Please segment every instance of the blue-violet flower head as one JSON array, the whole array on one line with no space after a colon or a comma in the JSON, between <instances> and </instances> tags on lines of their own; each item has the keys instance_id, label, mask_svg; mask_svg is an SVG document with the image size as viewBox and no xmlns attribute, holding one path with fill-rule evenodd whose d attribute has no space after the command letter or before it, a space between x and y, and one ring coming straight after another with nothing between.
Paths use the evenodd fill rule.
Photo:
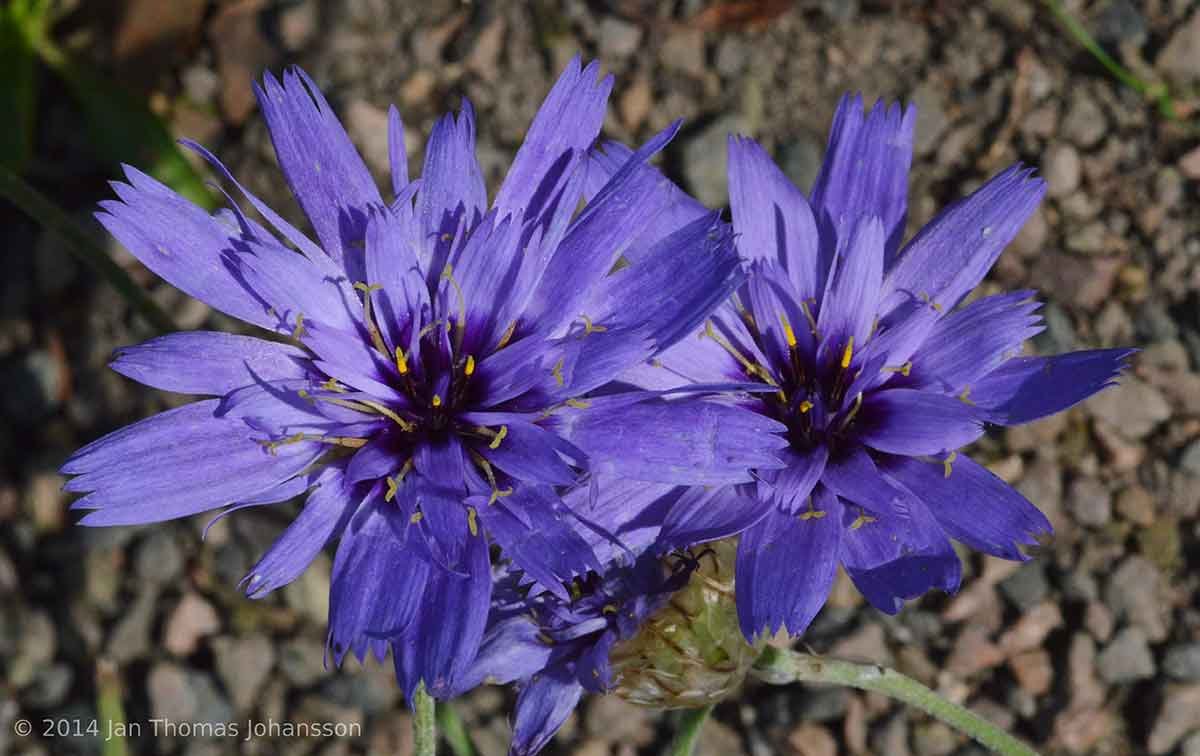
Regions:
<instances>
[{"instance_id":1,"label":"blue-violet flower head","mask_svg":"<svg viewBox=\"0 0 1200 756\"><path fill-rule=\"evenodd\" d=\"M112 368L155 389L213 397L155 415L76 451L63 467L86 526L136 524L279 502L307 493L305 508L243 580L248 595L258 598L296 578L328 542L339 540L331 580L329 644L335 659L392 651L402 685L410 694L422 680L434 696L450 695L473 658L484 632L492 588L490 545L495 544L524 575L553 592L599 564L572 527L558 491L588 470L611 469L623 475L690 484L748 481L748 468L775 463L778 423L751 412L687 395L666 402L653 393L588 395L689 332L745 278L727 226L711 213L665 233L650 254L610 275L630 239L662 212L669 195L644 163L674 136L678 123L647 142L576 211L587 180L587 155L601 127L612 80L573 60L548 96L491 203L475 155L475 120L470 103L435 123L419 178L409 179L403 125L394 107L389 114L391 197L386 202L323 95L302 71L266 77L256 92L286 180L313 228L315 242L242 187L213 155L191 143L266 222L263 226L235 204L213 216L132 167L97 217L143 264L174 286L274 338L203 331L173 334L119 351Z\"/></svg>"},{"instance_id":2,"label":"blue-violet flower head","mask_svg":"<svg viewBox=\"0 0 1200 756\"><path fill-rule=\"evenodd\" d=\"M903 243L915 110L879 102L868 113L858 97L845 97L837 108L823 164L809 198L794 186L757 143L739 136L729 139L729 176L732 219L741 256L752 265L748 281L693 334L625 378L646 388L751 379L776 391L756 394L746 405L788 427L784 469L758 471L756 486L736 486L742 528L736 566L738 613L747 639L782 628L801 634L827 599L839 562L872 605L890 614L929 589L957 590L962 570L949 538L988 554L1016 560L1052 530L1046 518L1018 492L958 450L981 436L987 424L1011 427L1067 409L1114 382L1132 350L1080 351L1057 356L1020 356L1023 342L1042 329L1032 291L968 298L1041 200L1045 184L1020 165L1004 170ZM594 158L601 174L609 176L628 151L616 146ZM692 199L673 207L671 222L684 222L706 211ZM667 229L650 228L630 254Z\"/></svg>"}]
</instances>

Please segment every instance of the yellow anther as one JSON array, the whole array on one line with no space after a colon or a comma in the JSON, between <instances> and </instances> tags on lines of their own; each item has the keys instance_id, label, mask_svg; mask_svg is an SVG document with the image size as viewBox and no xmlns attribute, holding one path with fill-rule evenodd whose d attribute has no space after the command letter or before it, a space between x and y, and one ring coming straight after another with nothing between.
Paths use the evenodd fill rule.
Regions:
<instances>
[{"instance_id":1,"label":"yellow anther","mask_svg":"<svg viewBox=\"0 0 1200 756\"><path fill-rule=\"evenodd\" d=\"M564 378L562 373L562 369L564 364L564 358L560 357L554 365L551 370L553 376L557 385L561 388L564 384Z\"/></svg>"},{"instance_id":2,"label":"yellow anther","mask_svg":"<svg viewBox=\"0 0 1200 756\"><path fill-rule=\"evenodd\" d=\"M407 474L412 470L414 465L413 458L410 457L401 468L396 477L398 482L403 482Z\"/></svg>"},{"instance_id":3,"label":"yellow anther","mask_svg":"<svg viewBox=\"0 0 1200 756\"><path fill-rule=\"evenodd\" d=\"M396 368L401 375L405 375L409 372L409 368L407 360L403 350L400 346L396 346L394 351Z\"/></svg>"},{"instance_id":4,"label":"yellow anther","mask_svg":"<svg viewBox=\"0 0 1200 756\"><path fill-rule=\"evenodd\" d=\"M907 361L899 366L889 366L884 368L884 371L889 372L899 373L905 377L909 377L913 364L911 361Z\"/></svg>"},{"instance_id":5,"label":"yellow anther","mask_svg":"<svg viewBox=\"0 0 1200 756\"><path fill-rule=\"evenodd\" d=\"M607 604L602 607L602 615L614 615L618 614L618 609L616 605L612 604Z\"/></svg>"},{"instance_id":6,"label":"yellow anther","mask_svg":"<svg viewBox=\"0 0 1200 756\"><path fill-rule=\"evenodd\" d=\"M575 398L565 400L565 405L578 409L586 409L590 407L590 402L588 401Z\"/></svg>"},{"instance_id":7,"label":"yellow anther","mask_svg":"<svg viewBox=\"0 0 1200 756\"><path fill-rule=\"evenodd\" d=\"M932 297L926 292L921 292L919 295L924 302L930 305L935 312L941 313L943 309L941 305L932 299Z\"/></svg>"},{"instance_id":8,"label":"yellow anther","mask_svg":"<svg viewBox=\"0 0 1200 756\"><path fill-rule=\"evenodd\" d=\"M304 318L303 313L297 313L296 320L292 333L292 338L298 340L305 334Z\"/></svg>"},{"instance_id":9,"label":"yellow anther","mask_svg":"<svg viewBox=\"0 0 1200 756\"><path fill-rule=\"evenodd\" d=\"M496 351L504 347L509 343L513 336L518 322L515 320L511 322L503 333L496 347Z\"/></svg>"},{"instance_id":10,"label":"yellow anther","mask_svg":"<svg viewBox=\"0 0 1200 756\"><path fill-rule=\"evenodd\" d=\"M468 355L466 361L464 369L464 374L469 377L475 372L476 363L474 358L472 355Z\"/></svg>"},{"instance_id":11,"label":"yellow anther","mask_svg":"<svg viewBox=\"0 0 1200 756\"><path fill-rule=\"evenodd\" d=\"M952 464L957 457L957 452L951 452L943 462L943 470L945 478L949 478L952 472Z\"/></svg>"},{"instance_id":12,"label":"yellow anther","mask_svg":"<svg viewBox=\"0 0 1200 756\"><path fill-rule=\"evenodd\" d=\"M490 449L495 450L499 448L508 431L507 425L502 425L489 444Z\"/></svg>"},{"instance_id":13,"label":"yellow anther","mask_svg":"<svg viewBox=\"0 0 1200 756\"><path fill-rule=\"evenodd\" d=\"M842 356L840 366L844 369L849 368L853 355L854 337L850 335Z\"/></svg>"},{"instance_id":14,"label":"yellow anther","mask_svg":"<svg viewBox=\"0 0 1200 756\"><path fill-rule=\"evenodd\" d=\"M797 345L797 340L795 334L786 314L781 313L780 316L781 323L784 330L785 338L789 348L795 348Z\"/></svg>"},{"instance_id":15,"label":"yellow anther","mask_svg":"<svg viewBox=\"0 0 1200 756\"><path fill-rule=\"evenodd\" d=\"M372 292L381 290L384 288L379 284L370 284L363 282L356 282L352 285L355 289L365 294L368 294Z\"/></svg>"},{"instance_id":16,"label":"yellow anther","mask_svg":"<svg viewBox=\"0 0 1200 756\"><path fill-rule=\"evenodd\" d=\"M957 398L964 403L973 406L975 405L975 402L969 398L970 390L970 385L964 387L962 391Z\"/></svg>"},{"instance_id":17,"label":"yellow anther","mask_svg":"<svg viewBox=\"0 0 1200 756\"><path fill-rule=\"evenodd\" d=\"M434 394L431 401L431 405L435 408L442 406L442 399L438 394Z\"/></svg>"},{"instance_id":18,"label":"yellow anther","mask_svg":"<svg viewBox=\"0 0 1200 756\"><path fill-rule=\"evenodd\" d=\"M505 489L493 489L489 498L488 504L492 505L498 500L512 495L513 489L511 486Z\"/></svg>"},{"instance_id":19,"label":"yellow anther","mask_svg":"<svg viewBox=\"0 0 1200 756\"><path fill-rule=\"evenodd\" d=\"M805 414L811 410L813 406L812 402L807 400L803 400L799 406L799 410L801 414Z\"/></svg>"},{"instance_id":20,"label":"yellow anther","mask_svg":"<svg viewBox=\"0 0 1200 756\"><path fill-rule=\"evenodd\" d=\"M415 524L419 523L423 518L423 513L417 510L410 518L410 523Z\"/></svg>"},{"instance_id":21,"label":"yellow anther","mask_svg":"<svg viewBox=\"0 0 1200 756\"><path fill-rule=\"evenodd\" d=\"M385 478L387 486L387 490L384 498L386 502L390 503L395 497L398 491L398 481L390 476Z\"/></svg>"},{"instance_id":22,"label":"yellow anther","mask_svg":"<svg viewBox=\"0 0 1200 756\"><path fill-rule=\"evenodd\" d=\"M581 315L585 328L585 336L594 332L604 332L608 330L606 326L601 326L593 324L592 320L586 315Z\"/></svg>"},{"instance_id":23,"label":"yellow anther","mask_svg":"<svg viewBox=\"0 0 1200 756\"><path fill-rule=\"evenodd\" d=\"M468 506L467 509L468 527L469 531L472 536L477 536L479 533L477 518L477 510L473 507Z\"/></svg>"},{"instance_id":24,"label":"yellow anther","mask_svg":"<svg viewBox=\"0 0 1200 756\"><path fill-rule=\"evenodd\" d=\"M443 232L440 238L441 242L447 242L451 241L453 237L451 233L447 232Z\"/></svg>"},{"instance_id":25,"label":"yellow anther","mask_svg":"<svg viewBox=\"0 0 1200 756\"><path fill-rule=\"evenodd\" d=\"M856 520L851 524L850 529L853 530L857 530L867 524L872 523L877 521L877 518L867 515L865 511L860 510L860 513Z\"/></svg>"},{"instance_id":26,"label":"yellow anther","mask_svg":"<svg viewBox=\"0 0 1200 756\"><path fill-rule=\"evenodd\" d=\"M343 393L347 390L340 386L337 380L332 377L320 385L322 389L333 392L339 393Z\"/></svg>"}]
</instances>

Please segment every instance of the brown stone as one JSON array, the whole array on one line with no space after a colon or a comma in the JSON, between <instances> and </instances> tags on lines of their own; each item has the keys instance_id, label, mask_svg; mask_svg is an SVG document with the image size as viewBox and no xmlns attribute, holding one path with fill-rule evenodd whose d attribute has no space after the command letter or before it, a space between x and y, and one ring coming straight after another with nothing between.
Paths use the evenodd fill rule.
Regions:
<instances>
[{"instance_id":1,"label":"brown stone","mask_svg":"<svg viewBox=\"0 0 1200 756\"><path fill-rule=\"evenodd\" d=\"M946 670L952 675L960 679L968 678L984 670L1000 665L1006 656L999 646L990 640L986 632L975 626L966 625L957 637L946 663Z\"/></svg>"},{"instance_id":2,"label":"brown stone","mask_svg":"<svg viewBox=\"0 0 1200 756\"><path fill-rule=\"evenodd\" d=\"M1060 609L1056 603L1047 601L1024 614L999 640L1000 647L1008 654L1015 654L1040 647L1049 633L1063 624L1063 617Z\"/></svg>"},{"instance_id":3,"label":"brown stone","mask_svg":"<svg viewBox=\"0 0 1200 756\"><path fill-rule=\"evenodd\" d=\"M1009 659L1008 665L1016 678L1020 687L1032 696L1040 696L1049 691L1053 681L1054 673L1049 653L1042 649L1036 649L1031 651L1018 654Z\"/></svg>"},{"instance_id":4,"label":"brown stone","mask_svg":"<svg viewBox=\"0 0 1200 756\"><path fill-rule=\"evenodd\" d=\"M833 736L825 728L818 724L806 721L790 733L788 737L788 744L797 756L837 756L838 751L837 744Z\"/></svg>"},{"instance_id":5,"label":"brown stone","mask_svg":"<svg viewBox=\"0 0 1200 756\"><path fill-rule=\"evenodd\" d=\"M1200 684L1181 686L1168 686L1165 693L1163 706L1149 734L1148 747L1151 754L1159 755L1168 753L1190 732L1200 728Z\"/></svg>"}]
</instances>

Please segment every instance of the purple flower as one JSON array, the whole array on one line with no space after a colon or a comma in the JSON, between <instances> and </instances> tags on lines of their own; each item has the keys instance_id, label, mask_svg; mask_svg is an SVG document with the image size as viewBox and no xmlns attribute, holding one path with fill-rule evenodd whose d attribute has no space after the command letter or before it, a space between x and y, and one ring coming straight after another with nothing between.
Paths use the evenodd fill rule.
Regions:
<instances>
[{"instance_id":1,"label":"purple flower","mask_svg":"<svg viewBox=\"0 0 1200 756\"><path fill-rule=\"evenodd\" d=\"M475 127L471 104L437 122L428 142L422 177L409 180L400 115L390 110L391 200L385 201L325 99L304 72L294 70L255 89L284 174L316 235L315 243L239 185L217 159L193 144L267 222L262 226L234 205L214 217L132 167L97 217L147 267L181 290L274 336L273 340L214 332L178 333L119 351L112 368L153 388L212 397L146 419L84 447L63 465L86 525L134 524L284 501L308 492L306 507L243 580L248 595L260 597L296 578L328 542L339 539L332 577L329 641L335 660L393 649L399 677L409 693L422 681L435 697L449 694L479 648L492 590L489 544L495 544L526 577L565 597L563 583L599 564L570 525L558 491L589 468L678 484L750 481L746 468L773 462L776 422L750 412L693 397L664 402L652 392L584 398L689 332L744 279L729 230L711 213L669 230L647 254L609 276L630 239L665 209L658 176L641 166L676 134L677 123L631 156L576 214L586 179L587 153L600 129L612 80L575 60L544 101L503 184L490 204L474 153Z\"/></svg>"},{"instance_id":2,"label":"purple flower","mask_svg":"<svg viewBox=\"0 0 1200 756\"><path fill-rule=\"evenodd\" d=\"M1050 357L1018 357L1023 342L1042 329L1032 291L993 295L964 303L1040 201L1045 184L1019 165L1008 169L936 218L902 245L915 110L877 104L868 114L859 99L846 97L837 110L824 163L808 199L777 169L760 145L736 136L729 141L730 198L739 253L753 265L748 282L695 333L625 378L647 388L750 379L776 390L756 395L747 405L787 426L786 468L759 471L756 486L736 486L726 497L738 510L743 528L736 565L739 621L747 638L782 627L799 635L824 604L839 562L871 604L890 614L931 588L956 591L962 574L950 538L989 554L1018 561L1052 526L1030 502L982 466L955 450L981 437L987 424L1020 425L1068 408L1114 382L1131 350L1085 351ZM671 210L670 223L683 223L706 212L696 201L681 198ZM595 157L599 175L610 175L627 153L621 147ZM631 255L669 228L653 226ZM699 507L693 517L715 517Z\"/></svg>"},{"instance_id":3,"label":"purple flower","mask_svg":"<svg viewBox=\"0 0 1200 756\"><path fill-rule=\"evenodd\" d=\"M510 753L516 756L537 753L548 743L574 709L584 692L607 693L616 683L609 657L615 645L636 636L643 622L667 602L672 594L686 584L694 563L680 558L669 571L650 550L638 556L623 554L600 570L573 580L570 598L536 590L529 591L509 575L499 579L487 635L472 672L471 682L517 683L519 687Z\"/></svg>"}]
</instances>

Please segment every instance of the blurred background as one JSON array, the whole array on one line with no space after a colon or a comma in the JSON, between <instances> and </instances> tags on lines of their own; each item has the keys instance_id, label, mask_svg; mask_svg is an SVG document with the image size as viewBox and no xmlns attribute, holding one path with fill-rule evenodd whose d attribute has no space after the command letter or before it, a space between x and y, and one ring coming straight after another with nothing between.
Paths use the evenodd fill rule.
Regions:
<instances>
[{"instance_id":1,"label":"blurred background","mask_svg":"<svg viewBox=\"0 0 1200 756\"><path fill-rule=\"evenodd\" d=\"M572 54L599 58L617 80L604 131L611 139L639 140L681 116L688 126L665 153L664 168L707 205L725 205L725 135L733 130L759 138L806 191L818 170L830 117L843 91L914 102L919 108L909 221L910 230L1014 160L1040 167L1049 197L999 262L984 288L1039 288L1048 329L1033 342L1038 353L1128 344L1143 348L1124 384L1061 416L985 437L978 454L1046 512L1058 531L1054 542L1024 566L966 555L967 579L957 597L930 595L891 619L869 608L844 579L803 642L820 652L893 665L1053 754L1200 754L1200 142L1200 4L1187 0L1055 2L1133 78L1123 84L1058 21L1050 5L1030 0L911 0L460 2L456 0L5 0L0 27L0 160L61 207L185 329L237 327L162 283L101 232L90 216L124 160L150 171L197 201L216 207L209 171L173 148L173 138L190 137L212 148L247 186L297 224L303 220L282 179L250 84L264 69L299 63L320 83L378 178L387 171L386 108L395 102L405 119L414 171L433 119L468 95L479 113L479 157L493 190L542 97ZM152 336L152 327L66 244L0 198L0 670L0 754L406 754L409 722L388 666L322 666L330 561L324 557L300 580L262 602L242 599L235 584L291 517L287 507L242 513L219 522L202 541L204 517L145 528L77 529L55 470L71 450L117 427L186 400L135 385L105 368L113 348ZM706 725L699 753L713 755L980 754L942 724L873 696L838 689L750 687ZM122 718L131 722L323 721L360 724L358 737L258 739L163 736L105 744L95 737L42 737L41 719ZM670 718L607 698L587 699L547 753L585 755L659 753L670 734ZM512 698L485 687L457 704L482 754L504 753ZM21 717L36 723L33 737L13 733Z\"/></svg>"}]
</instances>

